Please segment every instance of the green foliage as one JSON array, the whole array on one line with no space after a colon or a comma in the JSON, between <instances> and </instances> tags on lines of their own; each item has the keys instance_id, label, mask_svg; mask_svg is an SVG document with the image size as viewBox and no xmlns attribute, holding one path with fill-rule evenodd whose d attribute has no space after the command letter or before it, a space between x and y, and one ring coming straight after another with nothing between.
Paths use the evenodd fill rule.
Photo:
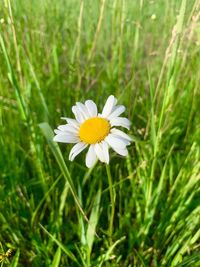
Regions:
<instances>
[{"instance_id":1,"label":"green foliage","mask_svg":"<svg viewBox=\"0 0 200 267\"><path fill-rule=\"evenodd\" d=\"M79 1L51 0L5 0L0 2L0 202L0 239L2 256L9 248L15 249L15 254L1 262L1 266L71 266L106 266L153 266L157 267L164 266L200 266L200 223L200 94L199 90L200 78L200 33L199 28L200 4L198 0L141 1L125 0L83 0ZM71 107L75 102L93 98L101 110L109 94L115 95L127 108L126 115L132 122L131 131L134 141L129 148L129 157L121 158L112 151L110 165L111 183L114 189L109 191L108 171L104 165L99 163L89 171L85 166L83 153L73 162L69 162L68 157L71 146L52 142L53 130L59 125L61 116L72 117ZM112 190L112 206L110 195Z\"/></svg>"}]
</instances>

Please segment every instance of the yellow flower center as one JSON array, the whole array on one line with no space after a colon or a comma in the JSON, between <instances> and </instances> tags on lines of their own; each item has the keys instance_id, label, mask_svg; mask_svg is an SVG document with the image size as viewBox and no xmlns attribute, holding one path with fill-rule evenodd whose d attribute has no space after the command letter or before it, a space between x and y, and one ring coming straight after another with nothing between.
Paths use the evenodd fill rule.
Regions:
<instances>
[{"instance_id":1,"label":"yellow flower center","mask_svg":"<svg viewBox=\"0 0 200 267\"><path fill-rule=\"evenodd\" d=\"M98 117L94 117L87 120L81 124L79 131L80 140L88 144L94 144L102 141L109 133L110 129L110 125L108 121L106 119Z\"/></svg>"}]
</instances>

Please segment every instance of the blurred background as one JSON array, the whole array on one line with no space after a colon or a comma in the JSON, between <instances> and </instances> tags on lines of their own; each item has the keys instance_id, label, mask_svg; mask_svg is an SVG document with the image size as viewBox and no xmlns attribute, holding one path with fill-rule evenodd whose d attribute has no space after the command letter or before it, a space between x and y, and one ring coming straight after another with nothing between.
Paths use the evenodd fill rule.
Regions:
<instances>
[{"instance_id":1,"label":"blurred background","mask_svg":"<svg viewBox=\"0 0 200 267\"><path fill-rule=\"evenodd\" d=\"M151 266L200 266L199 246L200 228L199 182L200 166L200 72L200 2L193 0L139 0L78 0L1 0L0 5L0 228L0 250L2 265L17 266ZM72 117L71 107L77 101L94 100L101 110L109 94L115 95L121 104L127 106L126 115L132 122L131 133L135 141L129 150L128 159L121 158L113 153L110 165L114 184L115 200L115 215L113 241L110 245L107 230L110 217L110 202L105 165L98 163L94 170L87 170L84 161L85 155L81 155L73 162L68 162L68 153L72 146L63 144L56 146L52 143L52 130L62 123L60 116ZM63 160L69 171L75 192L91 224L85 220L70 191ZM13 251L10 256L5 253L9 248Z\"/></svg>"}]
</instances>

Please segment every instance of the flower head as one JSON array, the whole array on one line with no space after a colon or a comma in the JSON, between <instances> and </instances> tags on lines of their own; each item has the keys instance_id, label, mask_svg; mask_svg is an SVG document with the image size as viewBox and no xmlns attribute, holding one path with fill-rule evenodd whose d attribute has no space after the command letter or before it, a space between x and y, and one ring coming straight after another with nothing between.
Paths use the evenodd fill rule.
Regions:
<instances>
[{"instance_id":1,"label":"flower head","mask_svg":"<svg viewBox=\"0 0 200 267\"><path fill-rule=\"evenodd\" d=\"M58 126L58 129L55 130L55 134L54 141L58 142L69 143L75 143L69 154L69 160L73 161L76 156L80 153L87 147L89 147L86 157L86 167L92 167L98 158L102 162L109 163L109 149L110 147L117 153L125 157L128 153L126 146L128 146L132 140L128 135L120 130L115 128L115 126L119 126L124 127L128 129L130 128L130 121L126 118L119 116L125 111L125 107L121 105L117 105L117 99L112 95L108 97L108 98L101 114L98 113L96 104L91 100L87 100L84 104L77 102L75 106L72 107L72 111L75 115L75 119L67 118L61 118L66 120L67 124Z\"/></svg>"}]
</instances>

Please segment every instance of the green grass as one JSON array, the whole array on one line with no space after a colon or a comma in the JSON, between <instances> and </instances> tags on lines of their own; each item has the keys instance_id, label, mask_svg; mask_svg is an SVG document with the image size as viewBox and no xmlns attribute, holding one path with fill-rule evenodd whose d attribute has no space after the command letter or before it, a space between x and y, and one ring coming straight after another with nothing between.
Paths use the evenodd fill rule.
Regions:
<instances>
[{"instance_id":1,"label":"green grass","mask_svg":"<svg viewBox=\"0 0 200 267\"><path fill-rule=\"evenodd\" d=\"M67 1L63 0L5 0L0 2L0 246L0 254L4 253L10 248L15 251L12 257L2 262L0 266L32 266L36 267L117 266L125 267L148 266L200 266L200 93L199 89L200 79L200 27L199 23L200 5L198 0L141 1L125 0L71 0ZM126 115L132 122L131 131L134 141L129 148L129 157L121 158L112 151L110 165L113 187L109 192L108 170L104 164L99 163L91 170L86 169L84 161L86 154L79 155L74 162L68 162L68 156L71 145L61 144L57 145L52 140L52 130L61 124L60 116L72 116L71 106L77 101L94 100L101 110L109 94L115 95L121 104L127 106ZM111 226L112 221L111 200L114 204L114 220ZM110 199L111 190L114 196Z\"/></svg>"}]
</instances>

